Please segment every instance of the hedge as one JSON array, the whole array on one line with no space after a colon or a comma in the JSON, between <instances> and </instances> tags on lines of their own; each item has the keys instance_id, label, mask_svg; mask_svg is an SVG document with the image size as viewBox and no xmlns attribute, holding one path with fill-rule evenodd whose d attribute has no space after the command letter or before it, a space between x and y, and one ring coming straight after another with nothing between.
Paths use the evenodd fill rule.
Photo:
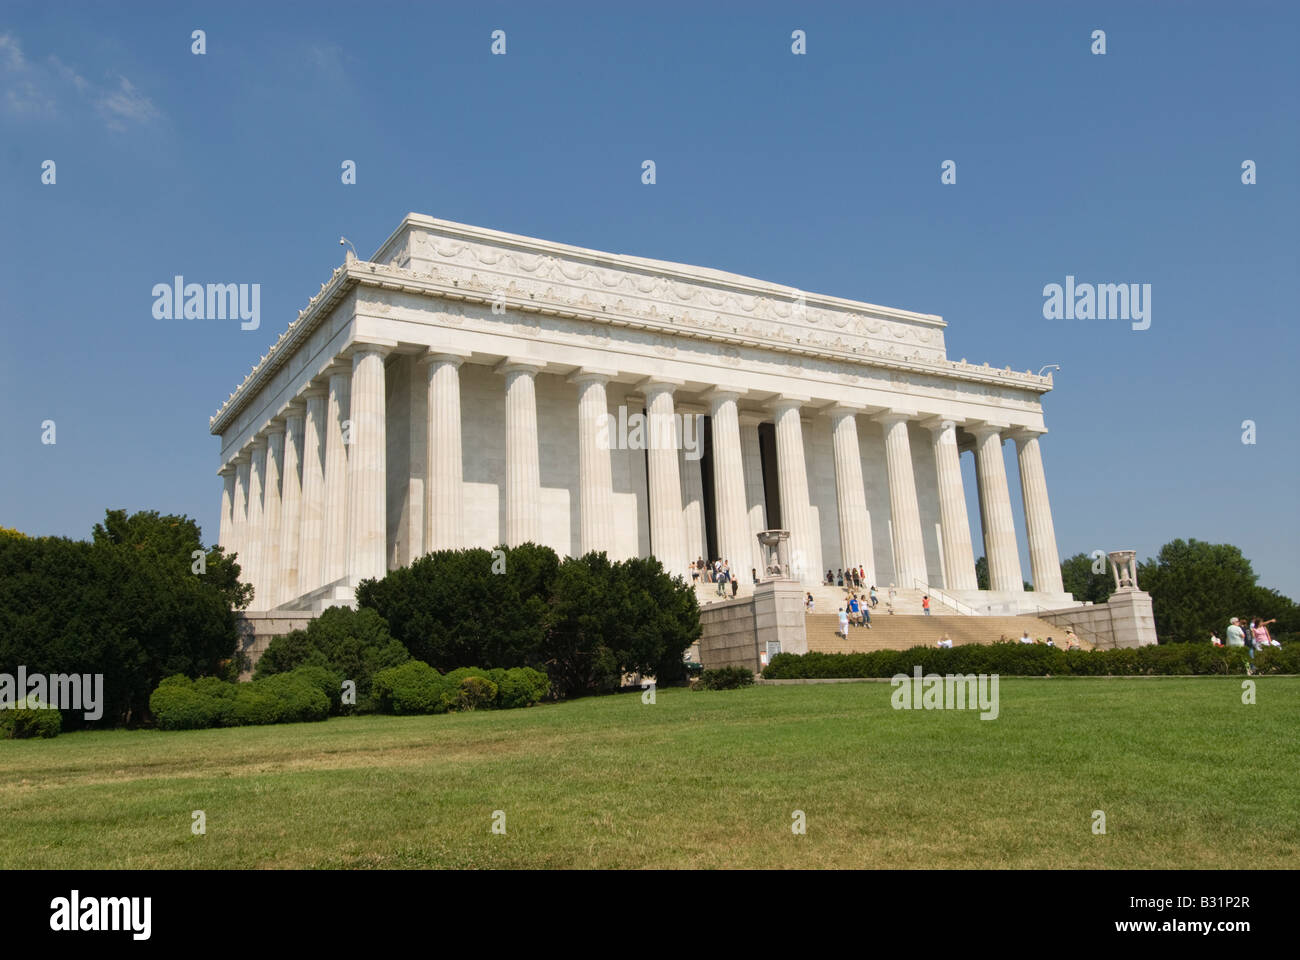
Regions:
<instances>
[{"instance_id":1,"label":"hedge","mask_svg":"<svg viewBox=\"0 0 1300 960\"><path fill-rule=\"evenodd\" d=\"M749 686L754 683L754 673L748 669L741 667L725 667L721 668L703 670L696 685L696 689L707 690L716 690L735 689L740 687Z\"/></svg>"},{"instance_id":2,"label":"hedge","mask_svg":"<svg viewBox=\"0 0 1300 960\"><path fill-rule=\"evenodd\" d=\"M486 670L474 667L459 668L444 675L422 661L412 660L400 666L381 671L374 676L373 691L378 711L402 715L443 713L454 710L507 709L530 706L544 698L549 691L549 682L545 674L527 667Z\"/></svg>"},{"instance_id":3,"label":"hedge","mask_svg":"<svg viewBox=\"0 0 1300 960\"><path fill-rule=\"evenodd\" d=\"M332 697L340 687L336 675L320 667L304 667L290 672L243 683L232 683L211 677L191 680L183 675L174 675L163 680L150 697L150 707L158 727L164 730L184 730L223 726L259 725L324 720L330 713Z\"/></svg>"},{"instance_id":4,"label":"hedge","mask_svg":"<svg viewBox=\"0 0 1300 960\"><path fill-rule=\"evenodd\" d=\"M42 704L36 697L29 697L18 701L12 708L0 709L0 739L53 738L62 731L62 716L59 710Z\"/></svg>"},{"instance_id":5,"label":"hedge","mask_svg":"<svg viewBox=\"0 0 1300 960\"><path fill-rule=\"evenodd\" d=\"M1094 651L1069 651L1043 645L999 644L967 644L949 649L919 646L903 651L888 650L846 654L809 653L800 655L784 653L774 656L762 675L764 679L885 678L901 673L910 674L917 665L926 673L979 673L1009 676L1121 676L1245 674L1249 656L1244 648L1219 648L1206 644L1173 644ZM1258 650L1255 662L1261 674L1300 674L1300 645Z\"/></svg>"}]
</instances>

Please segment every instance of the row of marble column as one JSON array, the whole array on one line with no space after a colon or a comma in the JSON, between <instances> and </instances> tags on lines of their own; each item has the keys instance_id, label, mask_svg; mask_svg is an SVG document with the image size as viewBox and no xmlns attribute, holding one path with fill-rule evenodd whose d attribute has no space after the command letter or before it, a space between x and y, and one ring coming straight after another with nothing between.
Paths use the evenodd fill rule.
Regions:
<instances>
[{"instance_id":1,"label":"row of marble column","mask_svg":"<svg viewBox=\"0 0 1300 960\"><path fill-rule=\"evenodd\" d=\"M357 344L281 412L224 471L221 544L240 554L245 579L255 586L254 609L270 609L329 585L385 575L387 560L385 358L392 344ZM741 426L740 391L719 388L706 393L711 418L716 549L741 575L756 558L755 531L763 526L763 484L755 425ZM423 551L464 547L465 542L459 369L465 357L431 350L422 360L427 386ZM542 363L508 357L496 367L504 381L506 434L505 543L541 541L539 445L536 382ZM647 455L650 549L673 573L706 551L700 461L685 458L676 444L649 444ZM607 384L615 373L585 368L569 376L578 393L578 498L580 551L611 550L616 539L611 454L609 449ZM883 428L896 584L908 589L926 584L927 570L908 426L916 414L893 410L873 415ZM820 579L802 431L807 398L782 396L768 406L775 426L779 499L783 524L790 532L794 565L805 580ZM1005 427L973 422L979 496L992 590L1022 590L1020 563L1002 452ZM869 582L877 582L855 407L830 408L842 566L865 566ZM976 590L974 560L954 422L932 418L920 422L931 431L938 481L944 586L956 590ZM1054 532L1036 433L1015 432L1035 589L1058 593L1062 589ZM654 378L641 384L651 429L676 422L674 394L681 382Z\"/></svg>"}]
</instances>

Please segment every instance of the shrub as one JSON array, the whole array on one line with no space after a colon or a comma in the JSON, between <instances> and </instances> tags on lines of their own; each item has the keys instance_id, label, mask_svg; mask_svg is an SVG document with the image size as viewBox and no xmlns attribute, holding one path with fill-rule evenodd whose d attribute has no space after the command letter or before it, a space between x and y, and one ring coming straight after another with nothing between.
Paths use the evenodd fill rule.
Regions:
<instances>
[{"instance_id":1,"label":"shrub","mask_svg":"<svg viewBox=\"0 0 1300 960\"><path fill-rule=\"evenodd\" d=\"M735 689L746 686L752 685L754 681L754 673L748 669L741 667L726 667L714 669L706 669L701 672L698 684L698 689L711 690Z\"/></svg>"},{"instance_id":2,"label":"shrub","mask_svg":"<svg viewBox=\"0 0 1300 960\"><path fill-rule=\"evenodd\" d=\"M464 678L460 681L457 703L457 709L472 711L481 706L487 708L494 707L498 691L497 685L485 677L469 676Z\"/></svg>"},{"instance_id":3,"label":"shrub","mask_svg":"<svg viewBox=\"0 0 1300 960\"><path fill-rule=\"evenodd\" d=\"M215 683L232 688L232 696L228 698L196 689L194 682L181 674L163 680L150 696L149 706L158 727L164 730L184 730L199 729L232 722L231 717L234 709L233 684Z\"/></svg>"},{"instance_id":4,"label":"shrub","mask_svg":"<svg viewBox=\"0 0 1300 960\"><path fill-rule=\"evenodd\" d=\"M330 698L309 680L295 673L288 673L237 685L233 710L234 722L239 725L256 725L295 722L319 721L328 718L330 707Z\"/></svg>"},{"instance_id":5,"label":"shrub","mask_svg":"<svg viewBox=\"0 0 1300 960\"><path fill-rule=\"evenodd\" d=\"M503 550L507 576L499 576L499 559L484 549L433 552L379 580L364 580L357 589L358 603L379 613L413 656L444 672L474 664L490 669L525 667L546 670L550 691L558 696L616 690L624 673L654 674L661 684L685 678L682 654L699 634L698 608L693 590L679 578L667 574L655 558L636 558L612 563L603 552L560 560L550 548L527 544Z\"/></svg>"},{"instance_id":6,"label":"shrub","mask_svg":"<svg viewBox=\"0 0 1300 960\"><path fill-rule=\"evenodd\" d=\"M337 673L323 666L313 664L299 667L283 675L300 679L324 694L329 702L331 714L340 714L342 707L342 690L343 678Z\"/></svg>"},{"instance_id":7,"label":"shrub","mask_svg":"<svg viewBox=\"0 0 1300 960\"><path fill-rule=\"evenodd\" d=\"M443 699L443 677L433 668L420 660L411 660L401 665L380 671L374 675L372 693L377 709L384 713L405 714L445 713L449 706Z\"/></svg>"},{"instance_id":8,"label":"shrub","mask_svg":"<svg viewBox=\"0 0 1300 960\"><path fill-rule=\"evenodd\" d=\"M1249 659L1244 648L1217 648L1207 644L1179 643L1097 651L1067 651L1052 647L1014 644L966 645L949 649L918 647L905 651L877 651L865 654L784 653L774 656L762 675L767 679L883 677L912 673L914 666L920 666L923 673L979 673L1012 676L1078 675L1087 676L1206 675L1244 673ZM1257 652L1256 664L1261 673L1300 673L1300 647L1289 645L1283 648L1268 648Z\"/></svg>"},{"instance_id":9,"label":"shrub","mask_svg":"<svg viewBox=\"0 0 1300 960\"><path fill-rule=\"evenodd\" d=\"M62 717L60 711L43 704L35 697L28 697L17 701L12 708L0 709L0 739L54 738L62 731Z\"/></svg>"},{"instance_id":10,"label":"shrub","mask_svg":"<svg viewBox=\"0 0 1300 960\"><path fill-rule=\"evenodd\" d=\"M402 643L393 638L384 619L374 609L335 607L326 610L306 628L273 639L257 663L254 678L259 679L308 667L323 668L338 679L337 686L327 692L334 712L368 712L375 708L372 687L374 675L381 670L401 665L411 658ZM356 707L341 702L341 684L345 679L356 683Z\"/></svg>"},{"instance_id":11,"label":"shrub","mask_svg":"<svg viewBox=\"0 0 1300 960\"><path fill-rule=\"evenodd\" d=\"M501 709L507 709L527 707L539 702L547 696L550 685L546 674L528 667L520 667L507 670L494 670L490 672L493 681L497 686L497 706Z\"/></svg>"}]
</instances>

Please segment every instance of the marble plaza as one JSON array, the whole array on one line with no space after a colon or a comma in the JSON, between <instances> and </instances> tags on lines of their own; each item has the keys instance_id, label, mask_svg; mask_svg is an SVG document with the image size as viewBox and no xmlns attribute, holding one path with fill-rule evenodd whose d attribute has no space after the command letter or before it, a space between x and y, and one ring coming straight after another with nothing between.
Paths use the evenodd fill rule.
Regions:
<instances>
[{"instance_id":1,"label":"marble plaza","mask_svg":"<svg viewBox=\"0 0 1300 960\"><path fill-rule=\"evenodd\" d=\"M349 256L212 417L209 430L221 438L221 545L238 552L255 593L252 610L309 611L351 600L356 584L436 549L541 542L565 556L603 549L614 559L654 554L675 574L697 557L729 559L748 590L750 568L762 569L758 531L788 529L794 577L815 584L828 569L863 565L872 584L944 592L963 602L994 598L1015 609L1030 578L1039 607L1066 606L1040 445L1045 430L1041 402L1052 378L947 359L940 317L807 292L706 268L605 253L410 214L369 262ZM693 457L678 446L610 442L608 426L628 410L666 419L703 415L703 438ZM1031 570L1022 571L1003 448L1011 441L1017 454ZM982 551L974 550L960 465L965 450L975 458ZM980 551L988 557L991 591L977 591L974 562Z\"/></svg>"}]
</instances>

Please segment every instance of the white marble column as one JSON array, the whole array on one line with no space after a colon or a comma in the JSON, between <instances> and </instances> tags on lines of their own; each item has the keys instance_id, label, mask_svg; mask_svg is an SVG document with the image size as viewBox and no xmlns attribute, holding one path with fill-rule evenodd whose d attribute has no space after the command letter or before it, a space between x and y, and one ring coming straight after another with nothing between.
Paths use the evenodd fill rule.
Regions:
<instances>
[{"instance_id":1,"label":"white marble column","mask_svg":"<svg viewBox=\"0 0 1300 960\"><path fill-rule=\"evenodd\" d=\"M647 409L646 433L651 539L651 551L669 573L681 572L687 562L685 529L677 443L673 392L681 383L674 381L657 380L644 383Z\"/></svg>"},{"instance_id":2,"label":"white marble column","mask_svg":"<svg viewBox=\"0 0 1300 960\"><path fill-rule=\"evenodd\" d=\"M1033 585L1036 592L1051 593L1064 593L1059 556L1038 439L1040 432L1023 429L1012 434L1018 446L1018 461L1027 531Z\"/></svg>"},{"instance_id":3,"label":"white marble column","mask_svg":"<svg viewBox=\"0 0 1300 960\"><path fill-rule=\"evenodd\" d=\"M245 529L245 540L249 561L249 579L254 587L254 597L250 604L250 610L269 610L265 573L263 565L265 528L263 507L265 486L267 445L264 437L258 436L251 441L251 454L247 521Z\"/></svg>"},{"instance_id":4,"label":"white marble column","mask_svg":"<svg viewBox=\"0 0 1300 960\"><path fill-rule=\"evenodd\" d=\"M300 401L293 401L286 407L285 415L284 449L281 482L281 522L280 573L277 604L289 603L300 595L298 569L301 534L302 498L301 455L304 433L304 407Z\"/></svg>"},{"instance_id":5,"label":"white marble column","mask_svg":"<svg viewBox=\"0 0 1300 960\"><path fill-rule=\"evenodd\" d=\"M352 347L352 372L350 398L351 442L348 459L348 557L347 575L352 583L368 578L382 578L387 573L386 447L386 413L385 358L391 346L359 342Z\"/></svg>"},{"instance_id":6,"label":"white marble column","mask_svg":"<svg viewBox=\"0 0 1300 960\"><path fill-rule=\"evenodd\" d=\"M218 543L228 556L233 551L235 487L236 483L236 470L233 464L226 464L218 472L223 481L223 485L219 526Z\"/></svg>"},{"instance_id":7,"label":"white marble column","mask_svg":"<svg viewBox=\"0 0 1300 960\"><path fill-rule=\"evenodd\" d=\"M710 392L712 438L712 456L715 520L718 549L730 563L740 582L748 586L752 584L750 572L754 565L754 550L751 546L750 523L738 405L741 391L719 388Z\"/></svg>"},{"instance_id":8,"label":"white marble column","mask_svg":"<svg viewBox=\"0 0 1300 960\"><path fill-rule=\"evenodd\" d=\"M800 410L807 399L782 396L771 404L775 421L779 493L783 527L790 531L791 573L796 580L819 581L822 558L813 556L813 534Z\"/></svg>"},{"instance_id":9,"label":"white marble column","mask_svg":"<svg viewBox=\"0 0 1300 960\"><path fill-rule=\"evenodd\" d=\"M505 377L506 411L506 545L513 547L528 542L538 543L540 539L540 472L535 378L542 366L536 362L509 358L497 367Z\"/></svg>"},{"instance_id":10,"label":"white marble column","mask_svg":"<svg viewBox=\"0 0 1300 960\"><path fill-rule=\"evenodd\" d=\"M351 369L340 364L332 366L328 372L328 401L325 425L324 489L325 493L322 538L321 587L346 577L348 571L348 464L354 424L350 420L350 393Z\"/></svg>"},{"instance_id":11,"label":"white marble column","mask_svg":"<svg viewBox=\"0 0 1300 960\"><path fill-rule=\"evenodd\" d=\"M615 438L613 434L616 429L609 414L606 385L612 372L582 368L569 377L569 382L576 385L578 392L578 463L580 554L604 551L613 559L615 537L611 451Z\"/></svg>"},{"instance_id":12,"label":"white marble column","mask_svg":"<svg viewBox=\"0 0 1300 960\"><path fill-rule=\"evenodd\" d=\"M312 385L299 394L305 405L301 459L302 485L298 557L298 596L312 592L323 584L323 541L326 519L324 454L326 449L327 387Z\"/></svg>"},{"instance_id":13,"label":"white marble column","mask_svg":"<svg viewBox=\"0 0 1300 960\"><path fill-rule=\"evenodd\" d=\"M868 584L877 583L869 512L867 506L856 417L860 411L854 407L836 406L829 411L831 417L842 567L864 567Z\"/></svg>"},{"instance_id":14,"label":"white marble column","mask_svg":"<svg viewBox=\"0 0 1300 960\"><path fill-rule=\"evenodd\" d=\"M689 456L684 448L680 451L679 466L683 488L683 509L686 557L692 563L698 558L702 558L706 551L707 533L704 505L703 477L700 457ZM685 573L689 580L689 569ZM679 571L669 571L675 574Z\"/></svg>"},{"instance_id":15,"label":"white marble column","mask_svg":"<svg viewBox=\"0 0 1300 960\"><path fill-rule=\"evenodd\" d=\"M1002 448L1001 431L1006 425L982 423L967 423L967 429L976 437L977 474L982 517L985 523L984 535L991 591L1023 592L1023 582Z\"/></svg>"},{"instance_id":16,"label":"white marble column","mask_svg":"<svg viewBox=\"0 0 1300 960\"><path fill-rule=\"evenodd\" d=\"M431 351L426 360L427 414L427 434L424 493L424 553L464 548L464 498L461 400L459 369L465 358L458 355Z\"/></svg>"},{"instance_id":17,"label":"white marble column","mask_svg":"<svg viewBox=\"0 0 1300 960\"><path fill-rule=\"evenodd\" d=\"M932 418L923 424L931 433L937 476L945 580L944 587L953 590L978 590L973 551L954 421L941 418Z\"/></svg>"},{"instance_id":18,"label":"white marble column","mask_svg":"<svg viewBox=\"0 0 1300 960\"><path fill-rule=\"evenodd\" d=\"M283 420L273 419L266 427L267 451L264 498L263 576L265 587L263 595L268 609L278 605L281 601L281 570L280 557L281 535L281 498L282 494L281 475L283 464L284 432Z\"/></svg>"},{"instance_id":19,"label":"white marble column","mask_svg":"<svg viewBox=\"0 0 1300 960\"><path fill-rule=\"evenodd\" d=\"M242 452L233 459L235 470L235 482L232 524L232 546L230 553L238 555L241 583L251 583L252 571L246 549L247 535L248 492L251 478L251 458L247 452Z\"/></svg>"},{"instance_id":20,"label":"white marble column","mask_svg":"<svg viewBox=\"0 0 1300 960\"><path fill-rule=\"evenodd\" d=\"M748 525L750 554L750 568L762 571L764 564L762 549L757 538L758 533L769 528L766 512L765 492L758 424L763 420L754 414L741 414L740 419L740 430Z\"/></svg>"},{"instance_id":21,"label":"white marble column","mask_svg":"<svg viewBox=\"0 0 1300 960\"><path fill-rule=\"evenodd\" d=\"M909 421L916 415L911 411L890 410L873 417L883 427L886 455L886 463L890 494L891 521L897 585L901 589L912 590L927 582L927 572L908 428Z\"/></svg>"}]
</instances>

